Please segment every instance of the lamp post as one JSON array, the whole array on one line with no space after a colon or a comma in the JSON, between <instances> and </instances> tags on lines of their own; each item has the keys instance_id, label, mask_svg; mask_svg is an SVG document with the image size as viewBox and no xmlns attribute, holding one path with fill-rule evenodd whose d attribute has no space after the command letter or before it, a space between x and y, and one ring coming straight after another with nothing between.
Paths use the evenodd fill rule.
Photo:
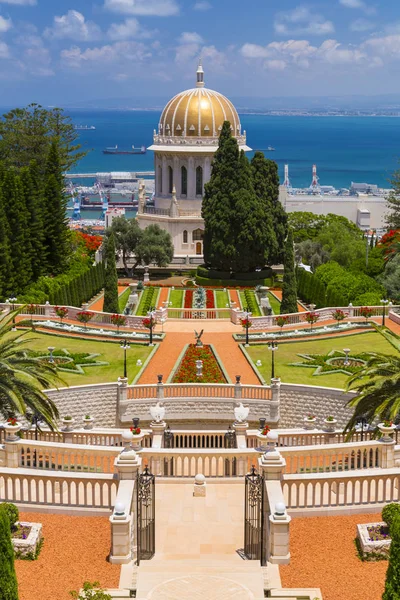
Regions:
<instances>
[{"instance_id":1,"label":"lamp post","mask_svg":"<svg viewBox=\"0 0 400 600\"><path fill-rule=\"evenodd\" d=\"M268 349L271 350L272 354L271 373L271 379L275 379L275 365L274 356L275 352L278 348L278 344L275 339L274 339L269 342L268 343Z\"/></svg>"},{"instance_id":2,"label":"lamp post","mask_svg":"<svg viewBox=\"0 0 400 600\"><path fill-rule=\"evenodd\" d=\"M245 321L246 325L245 327L246 333L245 346L248 346L249 344L249 331L248 333L249 327L249 318L252 313L251 313L249 308L247 305L245 308L244 306Z\"/></svg>"},{"instance_id":3,"label":"lamp post","mask_svg":"<svg viewBox=\"0 0 400 600\"><path fill-rule=\"evenodd\" d=\"M130 347L129 342L128 344L125 338L123 342L120 346L124 351L124 377L126 380L127 376L127 351Z\"/></svg>"},{"instance_id":4,"label":"lamp post","mask_svg":"<svg viewBox=\"0 0 400 600\"><path fill-rule=\"evenodd\" d=\"M363 415L362 415L357 418L356 424L361 427L361 443L363 440L364 434L364 428L367 424L368 425L368 419ZM365 430L366 431L368 431L368 427Z\"/></svg>"},{"instance_id":5,"label":"lamp post","mask_svg":"<svg viewBox=\"0 0 400 600\"><path fill-rule=\"evenodd\" d=\"M382 320L382 325L384 328L385 324L386 306L389 302L389 300L385 299L381 299L381 304L383 305Z\"/></svg>"},{"instance_id":6,"label":"lamp post","mask_svg":"<svg viewBox=\"0 0 400 600\"><path fill-rule=\"evenodd\" d=\"M155 311L155 307L153 306L154 307L150 307L148 314L148 315L150 319L150 338L149 345L152 346L153 346L153 330L155 323L156 312Z\"/></svg>"},{"instance_id":7,"label":"lamp post","mask_svg":"<svg viewBox=\"0 0 400 600\"><path fill-rule=\"evenodd\" d=\"M7 302L12 303L12 311L16 310L15 309L15 303L17 300L17 298L13 296L8 299ZM12 323L12 331L16 331L15 320L15 316L13 316Z\"/></svg>"}]
</instances>

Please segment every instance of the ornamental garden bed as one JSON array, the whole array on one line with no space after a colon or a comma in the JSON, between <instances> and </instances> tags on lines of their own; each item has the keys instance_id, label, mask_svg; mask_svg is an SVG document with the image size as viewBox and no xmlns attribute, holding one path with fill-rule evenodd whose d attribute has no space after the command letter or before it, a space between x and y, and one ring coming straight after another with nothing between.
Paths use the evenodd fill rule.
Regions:
<instances>
[{"instance_id":1,"label":"ornamental garden bed","mask_svg":"<svg viewBox=\"0 0 400 600\"><path fill-rule=\"evenodd\" d=\"M379 555L383 557L388 558L390 548L391 540L387 524L384 522L376 522L378 523L357 524L357 536L361 552L365 555Z\"/></svg>"},{"instance_id":2,"label":"ornamental garden bed","mask_svg":"<svg viewBox=\"0 0 400 600\"><path fill-rule=\"evenodd\" d=\"M219 383L224 384L229 382L229 378L224 371L224 369L211 345L205 345L202 347L198 347L194 344L190 344L185 347L183 352L179 358L170 378L170 382L175 383ZM203 360L203 374L201 377L197 376L196 361Z\"/></svg>"},{"instance_id":3,"label":"ornamental garden bed","mask_svg":"<svg viewBox=\"0 0 400 600\"><path fill-rule=\"evenodd\" d=\"M22 522L17 522L15 525L16 529L12 533L12 542L16 558L22 558L30 560L36 559L40 550L42 537L42 523Z\"/></svg>"}]
</instances>

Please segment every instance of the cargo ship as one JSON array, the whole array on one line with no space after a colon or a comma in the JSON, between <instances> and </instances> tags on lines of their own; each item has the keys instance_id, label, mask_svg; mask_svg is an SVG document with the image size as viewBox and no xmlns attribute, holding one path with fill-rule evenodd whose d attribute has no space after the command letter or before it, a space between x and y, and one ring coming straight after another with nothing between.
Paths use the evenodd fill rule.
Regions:
<instances>
[{"instance_id":1,"label":"cargo ship","mask_svg":"<svg viewBox=\"0 0 400 600\"><path fill-rule=\"evenodd\" d=\"M84 130L82 131L91 130L95 130L96 128L95 126L91 125L92 126L86 125L74 125L74 129L77 130Z\"/></svg>"},{"instance_id":2,"label":"cargo ship","mask_svg":"<svg viewBox=\"0 0 400 600\"><path fill-rule=\"evenodd\" d=\"M145 146L137 147L136 149L136 147L132 145L131 149L126 150L120 149L119 149L117 145L114 147L109 147L104 149L103 152L105 154L146 154L147 150Z\"/></svg>"}]
</instances>

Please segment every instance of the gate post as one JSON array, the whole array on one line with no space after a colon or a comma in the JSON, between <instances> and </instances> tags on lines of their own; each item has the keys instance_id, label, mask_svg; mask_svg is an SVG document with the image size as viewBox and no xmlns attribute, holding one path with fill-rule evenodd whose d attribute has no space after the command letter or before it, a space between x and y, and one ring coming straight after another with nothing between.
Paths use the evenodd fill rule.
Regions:
<instances>
[{"instance_id":1,"label":"gate post","mask_svg":"<svg viewBox=\"0 0 400 600\"><path fill-rule=\"evenodd\" d=\"M271 423L278 423L280 419L280 390L281 382L280 378L272 378L270 383L271 393L271 400L269 404L270 409L269 413Z\"/></svg>"},{"instance_id":2,"label":"gate post","mask_svg":"<svg viewBox=\"0 0 400 600\"><path fill-rule=\"evenodd\" d=\"M286 462L277 449L278 448L274 448L266 452L259 458L259 469L263 472L266 498L264 504L264 522L266 525L267 533L263 538L267 548L263 549L266 554L268 561L273 564L287 564L290 562L289 541L289 526L291 519L286 510L281 482L284 468L286 466Z\"/></svg>"}]
</instances>

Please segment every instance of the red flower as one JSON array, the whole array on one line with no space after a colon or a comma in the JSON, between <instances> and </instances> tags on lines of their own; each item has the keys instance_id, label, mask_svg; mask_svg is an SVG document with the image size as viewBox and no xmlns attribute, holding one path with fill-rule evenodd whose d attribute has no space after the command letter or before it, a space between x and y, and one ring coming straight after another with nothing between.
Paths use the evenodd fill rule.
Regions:
<instances>
[{"instance_id":1,"label":"red flower","mask_svg":"<svg viewBox=\"0 0 400 600\"><path fill-rule=\"evenodd\" d=\"M139 435L141 432L141 428L137 427L138 428L131 427L130 430L131 431L133 435Z\"/></svg>"},{"instance_id":2,"label":"red flower","mask_svg":"<svg viewBox=\"0 0 400 600\"><path fill-rule=\"evenodd\" d=\"M270 427L267 425L265 425L263 430L262 431L262 435L267 435L270 431Z\"/></svg>"},{"instance_id":3,"label":"red flower","mask_svg":"<svg viewBox=\"0 0 400 600\"><path fill-rule=\"evenodd\" d=\"M14 417L10 417L7 419L7 423L12 426L15 426L17 423L17 419Z\"/></svg>"},{"instance_id":4,"label":"red flower","mask_svg":"<svg viewBox=\"0 0 400 600\"><path fill-rule=\"evenodd\" d=\"M250 328L252 326L252 322L251 320L247 318L244 318L240 320L243 328Z\"/></svg>"},{"instance_id":5,"label":"red flower","mask_svg":"<svg viewBox=\"0 0 400 600\"><path fill-rule=\"evenodd\" d=\"M226 383L225 377L210 347L209 346L197 347L193 344L188 347L176 373L173 379L173 383ZM203 374L201 378L197 376L196 360L203 360Z\"/></svg>"},{"instance_id":6,"label":"red flower","mask_svg":"<svg viewBox=\"0 0 400 600\"><path fill-rule=\"evenodd\" d=\"M192 308L193 302L193 290L186 290L185 295L184 308Z\"/></svg>"},{"instance_id":7,"label":"red flower","mask_svg":"<svg viewBox=\"0 0 400 600\"><path fill-rule=\"evenodd\" d=\"M214 295L213 291L209 289L207 289L206 292L206 307L207 309L211 309L215 308Z\"/></svg>"}]
</instances>

